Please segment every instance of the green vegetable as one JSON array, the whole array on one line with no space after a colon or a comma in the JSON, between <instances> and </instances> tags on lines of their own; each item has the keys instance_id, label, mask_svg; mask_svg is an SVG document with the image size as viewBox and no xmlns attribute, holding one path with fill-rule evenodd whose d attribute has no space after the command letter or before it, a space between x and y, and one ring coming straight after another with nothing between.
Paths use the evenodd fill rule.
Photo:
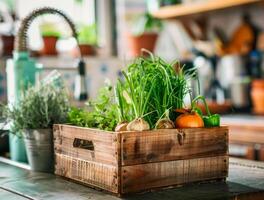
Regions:
<instances>
[{"instance_id":1,"label":"green vegetable","mask_svg":"<svg viewBox=\"0 0 264 200\"><path fill-rule=\"evenodd\" d=\"M207 116L203 116L203 119L205 127L219 127L220 125L220 115L216 114L211 114L208 106L206 102L205 97L200 95L201 96L197 96L192 102L192 108L198 109L196 106L195 108L195 102L199 100L202 100L205 106L206 112L207 112ZM199 109L199 110L197 113L202 116L199 111L202 111Z\"/></svg>"},{"instance_id":2,"label":"green vegetable","mask_svg":"<svg viewBox=\"0 0 264 200\"><path fill-rule=\"evenodd\" d=\"M118 111L117 104L114 103L114 95L112 86L109 84L99 90L99 94L96 100L88 102L87 105L87 110L80 109L76 108L71 108L71 109L68 114L68 123L79 126L86 127L91 127L100 129L104 130L113 131L115 128L118 122L119 115Z\"/></svg>"},{"instance_id":3,"label":"green vegetable","mask_svg":"<svg viewBox=\"0 0 264 200\"><path fill-rule=\"evenodd\" d=\"M220 126L220 115L216 114L215 114L208 116L204 116L203 119L205 126L206 127L216 127Z\"/></svg>"},{"instance_id":4,"label":"green vegetable","mask_svg":"<svg viewBox=\"0 0 264 200\"><path fill-rule=\"evenodd\" d=\"M129 65L127 70L124 74L124 80L119 82L121 90L121 96L117 102L119 108L123 109L123 118L129 121L143 116L145 120L149 123L151 128L155 128L156 122L164 117L164 113L169 111L169 115L171 115L171 111L183 107L183 100L185 96L189 91L187 84L187 80L189 76L187 76L187 70L184 72L184 68L180 67L178 63L167 63L159 57L154 56L148 52L150 56L149 58L141 57L135 59L133 63ZM125 102L125 104L121 105L120 102Z\"/></svg>"},{"instance_id":5,"label":"green vegetable","mask_svg":"<svg viewBox=\"0 0 264 200\"><path fill-rule=\"evenodd\" d=\"M68 122L75 125L80 126L97 128L107 130L114 130L117 124L124 122L128 122L128 129L136 129L134 130L155 128L157 122L164 118L169 119L175 120L172 115L174 109L182 108L185 95L189 93L189 88L187 85L187 80L193 74L187 75L189 72L182 67L180 67L178 63L168 63L160 58L149 53L150 57L140 57L134 60L123 73L123 77L119 80L113 90L111 86L109 85L100 90L98 98L96 100L89 103L87 110L83 110L72 108L68 115ZM134 125L130 124L135 121Z\"/></svg>"}]
</instances>

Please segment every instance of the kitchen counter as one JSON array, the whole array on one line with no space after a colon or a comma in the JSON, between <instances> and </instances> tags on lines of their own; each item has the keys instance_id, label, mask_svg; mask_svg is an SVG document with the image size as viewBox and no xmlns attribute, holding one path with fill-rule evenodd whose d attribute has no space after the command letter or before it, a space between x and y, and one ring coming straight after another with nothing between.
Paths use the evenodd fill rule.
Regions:
<instances>
[{"instance_id":1,"label":"kitchen counter","mask_svg":"<svg viewBox=\"0 0 264 200\"><path fill-rule=\"evenodd\" d=\"M255 199L253 200L263 199L264 195L264 163L239 159L230 158L229 165L229 176L226 182L215 182L192 185L165 190L134 195L123 198L124 199L142 200L145 199L157 200L166 199L179 199L184 200L195 199L199 200L204 199L217 199L221 200L230 199ZM121 199L107 193L92 189L69 181L63 178L51 174L32 172L28 170L20 168L0 162L0 199L7 200L15 199L16 200L41 199L50 200L82 200L86 199L95 200L116 200Z\"/></svg>"},{"instance_id":2,"label":"kitchen counter","mask_svg":"<svg viewBox=\"0 0 264 200\"><path fill-rule=\"evenodd\" d=\"M229 151L231 155L241 156L250 159L256 160L260 160L264 161L264 116L249 115L237 114L232 115L223 115L221 119L221 124L229 126Z\"/></svg>"},{"instance_id":3,"label":"kitchen counter","mask_svg":"<svg viewBox=\"0 0 264 200\"><path fill-rule=\"evenodd\" d=\"M221 122L223 125L234 126L251 126L256 127L263 128L264 131L264 116L253 115L245 114L234 114L232 115L223 115L221 118Z\"/></svg>"}]
</instances>

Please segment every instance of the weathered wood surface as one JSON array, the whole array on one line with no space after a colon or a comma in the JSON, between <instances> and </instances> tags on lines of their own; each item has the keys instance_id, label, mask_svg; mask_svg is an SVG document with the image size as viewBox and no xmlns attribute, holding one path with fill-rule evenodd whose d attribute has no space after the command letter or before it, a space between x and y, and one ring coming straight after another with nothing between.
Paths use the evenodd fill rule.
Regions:
<instances>
[{"instance_id":1,"label":"weathered wood surface","mask_svg":"<svg viewBox=\"0 0 264 200\"><path fill-rule=\"evenodd\" d=\"M129 196L123 199L132 200L144 200L148 199L155 200L173 200L177 199L186 200L191 200L195 199L200 200L223 200L232 199L263 200L264 194L264 163L261 163L253 161L246 161L239 159L230 158L229 165L229 176L226 183L224 182L220 182L200 184L191 185L167 190L163 190L155 192L151 192ZM105 200L118 200L121 199L109 194L80 185L51 174L39 173L33 172L6 164L0 162L0 188L6 188L11 191L30 197L33 199L54 200ZM2 192L3 190L0 189L0 200L11 200L4 198L7 194ZM20 198L19 194L15 200ZM17 194L13 193L12 196Z\"/></svg>"},{"instance_id":2,"label":"weathered wood surface","mask_svg":"<svg viewBox=\"0 0 264 200\"><path fill-rule=\"evenodd\" d=\"M121 133L121 152L122 166L146 163L153 162L168 161L185 159L194 158L216 156L220 155L224 155L228 153L228 127L221 127L219 128L210 128L180 129L182 130L174 129L165 129L161 130L149 131L130 133Z\"/></svg>"},{"instance_id":3,"label":"weathered wood surface","mask_svg":"<svg viewBox=\"0 0 264 200\"><path fill-rule=\"evenodd\" d=\"M228 161L228 127L210 128L180 129L168 129L139 132L110 132L93 129L76 127L67 125L54 125L55 173L55 174L78 181L85 184L119 194L142 191L147 189L160 188L165 186L169 186L207 180L218 179L226 177L228 169L227 165ZM198 166L201 170L197 171ZM177 172L173 171L177 168Z\"/></svg>"},{"instance_id":4,"label":"weathered wood surface","mask_svg":"<svg viewBox=\"0 0 264 200\"><path fill-rule=\"evenodd\" d=\"M88 161L99 162L104 164L108 164L117 166L118 162L116 154L118 153L117 135L110 132L93 129L84 128L65 125L54 125L54 145L55 153L73 157ZM75 140L86 141L90 142L94 149L86 149L81 147L74 147L73 143Z\"/></svg>"},{"instance_id":5,"label":"weathered wood surface","mask_svg":"<svg viewBox=\"0 0 264 200\"><path fill-rule=\"evenodd\" d=\"M121 177L121 185L122 189L121 193L128 193L140 191L167 186L170 186L195 182L209 180L224 178L227 176L228 162L228 156L220 156L216 157L212 157L182 160L162 162L142 164L122 167Z\"/></svg>"},{"instance_id":6,"label":"weathered wood surface","mask_svg":"<svg viewBox=\"0 0 264 200\"><path fill-rule=\"evenodd\" d=\"M101 188L114 193L118 193L118 167L111 165L102 164L97 162L88 162L84 160L78 159L71 157L63 155L57 154L56 156L55 154L55 159L56 167L55 174L72 179L76 181L79 181L85 184L88 184L95 187Z\"/></svg>"},{"instance_id":7,"label":"weathered wood surface","mask_svg":"<svg viewBox=\"0 0 264 200\"><path fill-rule=\"evenodd\" d=\"M228 170L228 127L211 128L179 129L168 129L139 132L110 132L92 129L66 125L54 125L55 173L55 174L121 195L127 193L143 191L148 189L159 188L166 186L174 186L193 182L225 178ZM197 171L198 167L201 170Z\"/></svg>"}]
</instances>

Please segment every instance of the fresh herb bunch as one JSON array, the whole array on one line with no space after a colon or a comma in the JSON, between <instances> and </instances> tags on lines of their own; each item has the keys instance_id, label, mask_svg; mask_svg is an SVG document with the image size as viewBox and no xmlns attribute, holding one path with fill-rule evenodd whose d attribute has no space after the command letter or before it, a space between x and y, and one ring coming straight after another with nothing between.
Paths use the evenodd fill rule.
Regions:
<instances>
[{"instance_id":1,"label":"fresh herb bunch","mask_svg":"<svg viewBox=\"0 0 264 200\"><path fill-rule=\"evenodd\" d=\"M99 94L96 100L88 102L87 105L88 106L87 110L80 109L76 108L72 108L68 114L68 123L79 126L86 127L90 127L111 131L116 127L118 120L119 115L118 114L118 110L117 105L114 101L114 94L112 86L108 83L107 85L99 90Z\"/></svg>"},{"instance_id":2,"label":"fresh herb bunch","mask_svg":"<svg viewBox=\"0 0 264 200\"><path fill-rule=\"evenodd\" d=\"M65 123L67 118L67 114L69 110L69 102L67 93L64 88L59 88L53 85L50 84L41 86L29 88L24 94L22 98L17 105L6 106L4 110L4 117L5 117L12 122L12 132L17 133L25 129L39 129L52 128L53 124L60 123Z\"/></svg>"},{"instance_id":3,"label":"fresh herb bunch","mask_svg":"<svg viewBox=\"0 0 264 200\"><path fill-rule=\"evenodd\" d=\"M180 67L179 63L167 63L159 57L153 56L151 53L149 58L141 57L137 58L128 68L127 72L124 72L125 81L119 81L118 103L119 113L122 113L122 121L130 121L137 118L142 117L149 123L151 128L155 128L155 123L167 113L172 113L171 110L182 108L185 95L189 93L189 88L187 85L188 76L188 70L185 71L183 67Z\"/></svg>"},{"instance_id":4,"label":"fresh herb bunch","mask_svg":"<svg viewBox=\"0 0 264 200\"><path fill-rule=\"evenodd\" d=\"M86 127L90 127L113 131L117 125L134 121L136 122L138 127L144 124L144 128L155 128L158 121L166 115L166 117L175 120L172 115L172 111L176 109L183 108L183 103L184 97L190 92L187 84L188 78L194 75L188 70L186 70L177 63L167 63L159 57L153 56L150 52L150 58L138 57L133 63L129 65L127 69L123 74L123 78L118 80L114 90L110 84L100 90L98 98L94 101L88 103L88 108L87 110L72 108L68 115L68 123L79 126Z\"/></svg>"}]
</instances>

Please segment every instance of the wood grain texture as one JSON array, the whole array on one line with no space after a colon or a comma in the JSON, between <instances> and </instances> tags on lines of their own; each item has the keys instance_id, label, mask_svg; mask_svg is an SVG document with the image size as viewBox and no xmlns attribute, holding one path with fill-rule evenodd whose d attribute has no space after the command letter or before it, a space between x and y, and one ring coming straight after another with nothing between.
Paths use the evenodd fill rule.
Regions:
<instances>
[{"instance_id":1,"label":"wood grain texture","mask_svg":"<svg viewBox=\"0 0 264 200\"><path fill-rule=\"evenodd\" d=\"M232 199L236 200L241 199L245 199L262 200L264 193L264 163L260 162L230 158L229 167L229 176L226 182L212 182L201 184L191 184L187 186L166 190L161 190L157 192L151 192L129 195L124 199L135 200L173 200L177 199L184 200L223 200ZM90 188L51 174L34 172L7 164L0 161L0 188L2 187L23 195L32 199L45 200L123 200L107 193L98 191ZM0 200L9 200L8 196L0 191ZM20 198L15 198L13 199L17 200ZM253 198L248 198L249 195Z\"/></svg>"},{"instance_id":2,"label":"wood grain texture","mask_svg":"<svg viewBox=\"0 0 264 200\"><path fill-rule=\"evenodd\" d=\"M171 129L155 130L139 132L110 132L93 129L76 127L67 125L54 125L55 173L55 174L66 177L87 185L103 189L119 195L132 192L142 191L148 189L167 186L172 186L192 182L209 180L223 178L227 177L228 149L228 127L210 128L180 129Z\"/></svg>"},{"instance_id":3,"label":"wood grain texture","mask_svg":"<svg viewBox=\"0 0 264 200\"><path fill-rule=\"evenodd\" d=\"M152 13L153 16L157 18L164 19L175 18L190 15L194 15L196 14L210 12L218 10L230 8L238 6L246 5L256 3L263 3L263 0L213 0L208 0L205 2L190 3L175 5L162 7L158 10Z\"/></svg>"},{"instance_id":4,"label":"wood grain texture","mask_svg":"<svg viewBox=\"0 0 264 200\"><path fill-rule=\"evenodd\" d=\"M227 154L228 150L228 127L221 127L219 128L206 128L184 129L179 130L177 129L166 129L153 131L137 132L132 133L128 132L121 134L121 157L123 166L154 162L168 161L185 159L192 158L207 157Z\"/></svg>"},{"instance_id":5,"label":"wood grain texture","mask_svg":"<svg viewBox=\"0 0 264 200\"><path fill-rule=\"evenodd\" d=\"M91 186L103 189L114 193L118 193L118 168L114 166L110 165L107 165L96 162L91 162L71 157L65 155L55 154L55 161L56 165L55 174L72 179L79 182L90 185Z\"/></svg>"},{"instance_id":6,"label":"wood grain texture","mask_svg":"<svg viewBox=\"0 0 264 200\"><path fill-rule=\"evenodd\" d=\"M227 176L228 170L228 156L219 156L213 157L202 158L183 160L171 161L165 162L151 163L140 165L126 166L122 167L122 193L128 193L141 191L159 187L170 186L200 181L224 178Z\"/></svg>"},{"instance_id":7,"label":"wood grain texture","mask_svg":"<svg viewBox=\"0 0 264 200\"><path fill-rule=\"evenodd\" d=\"M110 132L103 131L92 129L77 127L65 125L54 125L54 147L55 153L70 156L76 158L82 159L87 161L98 162L118 166L117 154L118 146L117 139L117 135ZM94 150L88 150L86 149L73 147L74 139L79 139L93 142Z\"/></svg>"}]
</instances>

